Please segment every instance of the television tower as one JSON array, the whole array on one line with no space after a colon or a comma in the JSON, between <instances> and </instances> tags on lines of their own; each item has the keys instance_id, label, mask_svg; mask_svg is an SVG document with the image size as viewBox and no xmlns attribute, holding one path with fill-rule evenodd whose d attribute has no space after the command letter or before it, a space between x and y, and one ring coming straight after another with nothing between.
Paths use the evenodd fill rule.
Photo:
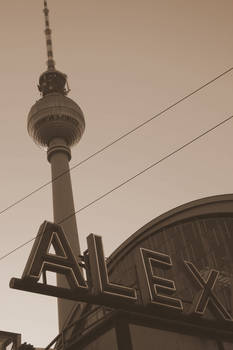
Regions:
<instances>
[{"instance_id":1,"label":"television tower","mask_svg":"<svg viewBox=\"0 0 233 350\"><path fill-rule=\"evenodd\" d=\"M47 69L39 78L39 83L38 88L42 96L32 107L29 113L27 123L28 134L33 138L35 143L47 148L47 159L51 165L52 181L53 213L55 223L61 223L67 238L76 257L80 254L80 248L76 221L73 196L70 174L69 162L71 158L71 152L70 147L79 142L84 131L85 125L84 115L80 107L71 99L67 97L69 90L67 82L67 75L55 69L55 63L53 55L51 32L49 21L49 11L46 0L44 2L45 29L47 53ZM59 328L61 331L69 314L76 303L71 301L58 299L58 306ZM65 276L57 275L57 285L61 287L67 287Z\"/></svg>"}]
</instances>

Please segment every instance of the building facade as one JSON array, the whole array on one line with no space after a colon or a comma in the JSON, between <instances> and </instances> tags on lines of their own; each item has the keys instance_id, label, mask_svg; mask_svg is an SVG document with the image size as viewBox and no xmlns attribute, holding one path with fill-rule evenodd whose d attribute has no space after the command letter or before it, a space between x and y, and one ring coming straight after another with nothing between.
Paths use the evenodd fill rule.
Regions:
<instances>
[{"instance_id":1,"label":"building facade","mask_svg":"<svg viewBox=\"0 0 233 350\"><path fill-rule=\"evenodd\" d=\"M142 299L142 279L139 274L144 272L138 268L138 253L142 248L150 251L162 253L171 257L172 265L166 270L158 266L152 266L154 275L170 281L174 281L176 290L171 293L172 297L181 301L183 308L181 312L167 308L152 307L145 312L131 311L103 306L95 306L86 304L82 311L78 305L65 329L58 337L54 343L59 348L94 350L101 349L133 349L137 350L151 347L155 349L165 349L226 350L233 349L233 325L232 320L224 320L210 296L206 303L203 314L195 314L194 308L197 303L196 299L204 289L195 281L185 267L185 262L192 262L205 282L207 282L211 271L217 271L216 283L212 286L212 290L228 315L233 316L233 283L232 276L233 218L233 195L222 195L203 199L180 206L153 220L143 227L124 242L107 260L107 264L110 282L116 284L135 288L139 299ZM164 289L161 294L166 295Z\"/></svg>"}]
</instances>

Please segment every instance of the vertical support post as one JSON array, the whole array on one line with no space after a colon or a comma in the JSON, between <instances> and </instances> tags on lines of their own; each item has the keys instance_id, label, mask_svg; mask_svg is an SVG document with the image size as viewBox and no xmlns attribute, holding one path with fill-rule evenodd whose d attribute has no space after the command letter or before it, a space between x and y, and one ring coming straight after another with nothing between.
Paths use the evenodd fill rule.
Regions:
<instances>
[{"instance_id":1,"label":"vertical support post","mask_svg":"<svg viewBox=\"0 0 233 350\"><path fill-rule=\"evenodd\" d=\"M126 320L122 317L120 317L116 322L116 334L118 350L133 350L130 331L128 321Z\"/></svg>"}]
</instances>

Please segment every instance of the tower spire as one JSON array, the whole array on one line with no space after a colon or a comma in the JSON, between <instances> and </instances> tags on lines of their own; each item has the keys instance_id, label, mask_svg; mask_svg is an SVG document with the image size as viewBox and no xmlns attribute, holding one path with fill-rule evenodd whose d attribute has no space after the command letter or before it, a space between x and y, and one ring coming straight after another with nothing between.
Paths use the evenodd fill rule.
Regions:
<instances>
[{"instance_id":1,"label":"tower spire","mask_svg":"<svg viewBox=\"0 0 233 350\"><path fill-rule=\"evenodd\" d=\"M50 28L49 19L49 11L47 3L47 0L44 0L44 6L43 10L45 19L45 33L46 37L47 59L48 57L47 64L47 70L40 76L38 88L42 95L44 96L51 93L59 93L63 95L67 95L70 90L69 89L67 81L67 75L55 69L55 62L53 57L52 40L51 34L52 32Z\"/></svg>"},{"instance_id":2,"label":"tower spire","mask_svg":"<svg viewBox=\"0 0 233 350\"><path fill-rule=\"evenodd\" d=\"M43 9L45 20L45 29L46 41L47 55L48 59L47 64L48 70L55 70L55 62L53 57L52 40L51 34L52 32L50 28L49 19L49 11L47 3L47 0L44 0L44 9Z\"/></svg>"}]
</instances>

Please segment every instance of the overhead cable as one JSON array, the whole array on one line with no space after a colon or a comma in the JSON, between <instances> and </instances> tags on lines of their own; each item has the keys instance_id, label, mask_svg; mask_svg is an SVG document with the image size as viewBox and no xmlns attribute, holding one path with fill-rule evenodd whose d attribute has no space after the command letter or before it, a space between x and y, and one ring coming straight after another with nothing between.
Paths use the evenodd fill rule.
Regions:
<instances>
[{"instance_id":1,"label":"overhead cable","mask_svg":"<svg viewBox=\"0 0 233 350\"><path fill-rule=\"evenodd\" d=\"M159 112L155 115L128 131L109 143L79 162L75 164L68 170L60 174L60 175L38 187L31 192L26 195L15 201L11 204L0 211L0 215L19 204L39 191L46 187L50 184L66 174L66 173L71 171L80 166L109 148L126 137L133 133L144 126L149 123L153 120L159 117L176 106L180 103L186 100L195 94L211 84L220 78L228 74L233 70L233 66L226 70L198 88L189 93L175 102Z\"/></svg>"},{"instance_id":2,"label":"overhead cable","mask_svg":"<svg viewBox=\"0 0 233 350\"><path fill-rule=\"evenodd\" d=\"M141 171L137 173L136 174L105 193L86 205L82 207L62 220L57 223L57 224L61 224L63 223L71 217L75 215L88 208L99 201L115 191L124 186L136 178L164 161L169 158L173 156L182 150L189 146L195 142L216 129L220 126L226 123L232 119L233 115L229 117L228 117L217 124L206 131L198 135L198 136L187 142L181 146L165 156L159 160L153 163L149 166L145 168ZM1 257L0 256L0 261L4 259L18 250L22 248L31 242L36 239L37 235L29 240L22 244L18 246Z\"/></svg>"}]
</instances>

